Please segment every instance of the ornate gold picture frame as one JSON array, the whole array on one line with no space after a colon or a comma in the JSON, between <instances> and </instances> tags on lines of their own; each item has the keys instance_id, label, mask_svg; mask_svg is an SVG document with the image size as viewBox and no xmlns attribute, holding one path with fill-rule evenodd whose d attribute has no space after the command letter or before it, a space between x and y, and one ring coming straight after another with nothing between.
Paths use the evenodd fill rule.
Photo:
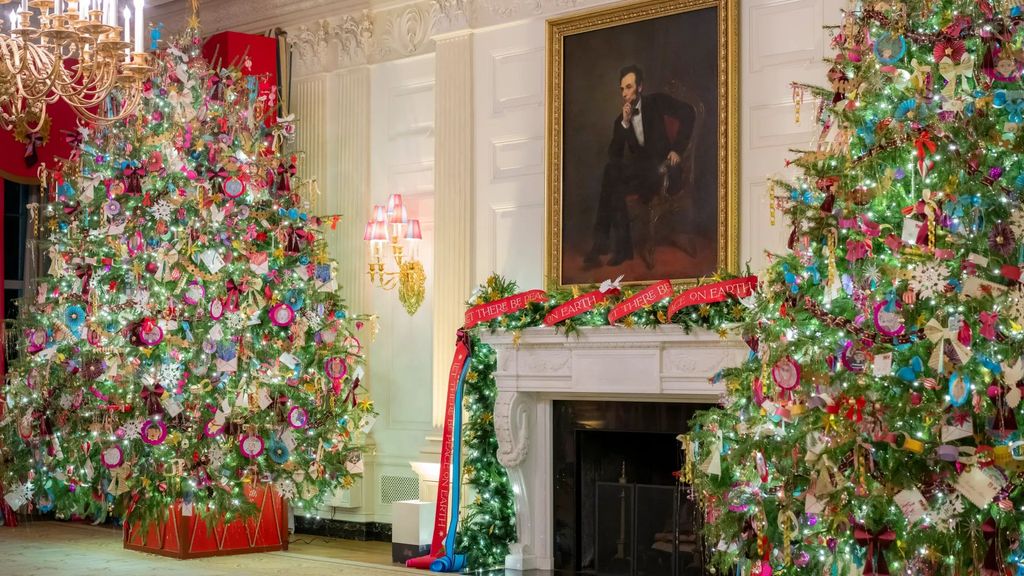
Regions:
<instances>
[{"instance_id":1,"label":"ornate gold picture frame","mask_svg":"<svg viewBox=\"0 0 1024 576\"><path fill-rule=\"evenodd\" d=\"M739 73L738 0L652 0L608 6L547 21L547 228L546 269L549 282L561 286L597 283L623 274L625 282L643 283L666 279L688 284L719 271L738 272L739 102Z\"/></svg>"}]
</instances>

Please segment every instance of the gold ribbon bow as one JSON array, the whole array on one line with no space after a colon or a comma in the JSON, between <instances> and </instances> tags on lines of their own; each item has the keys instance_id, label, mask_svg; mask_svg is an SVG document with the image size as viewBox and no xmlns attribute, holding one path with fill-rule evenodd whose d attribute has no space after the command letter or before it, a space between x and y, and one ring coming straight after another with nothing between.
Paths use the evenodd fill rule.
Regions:
<instances>
[{"instance_id":1,"label":"gold ribbon bow","mask_svg":"<svg viewBox=\"0 0 1024 576\"><path fill-rule=\"evenodd\" d=\"M965 364L972 356L972 351L957 339L957 331L949 328L945 328L933 318L926 325L924 329L927 338L936 344L932 351L929 361L929 366L941 374L944 367L945 347L947 341L952 347L958 361Z\"/></svg>"},{"instance_id":2,"label":"gold ribbon bow","mask_svg":"<svg viewBox=\"0 0 1024 576\"><path fill-rule=\"evenodd\" d=\"M960 78L963 86L964 91L968 90L968 78L973 78L974 72L974 60L972 56L968 54L964 56L959 64L955 64L949 57L945 57L938 63L940 75L948 81L947 85L942 89L942 95L948 98L952 98L955 93L958 78Z\"/></svg>"}]
</instances>

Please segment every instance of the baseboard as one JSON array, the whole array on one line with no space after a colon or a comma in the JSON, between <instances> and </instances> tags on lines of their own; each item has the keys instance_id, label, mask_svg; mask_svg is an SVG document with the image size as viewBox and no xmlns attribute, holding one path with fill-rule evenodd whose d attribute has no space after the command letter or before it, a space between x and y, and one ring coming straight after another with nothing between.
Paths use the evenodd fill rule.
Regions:
<instances>
[{"instance_id":1,"label":"baseboard","mask_svg":"<svg viewBox=\"0 0 1024 576\"><path fill-rule=\"evenodd\" d=\"M295 515L295 533L362 541L372 541L391 542L392 536L391 524L376 522L366 523L320 518L315 518Z\"/></svg>"}]
</instances>

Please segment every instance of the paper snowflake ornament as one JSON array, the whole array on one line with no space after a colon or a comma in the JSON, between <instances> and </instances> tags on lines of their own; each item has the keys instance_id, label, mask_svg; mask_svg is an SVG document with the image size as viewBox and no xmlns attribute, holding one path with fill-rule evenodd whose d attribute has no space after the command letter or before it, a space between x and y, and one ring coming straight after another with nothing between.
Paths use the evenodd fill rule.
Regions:
<instances>
[{"instance_id":1,"label":"paper snowflake ornament","mask_svg":"<svg viewBox=\"0 0 1024 576\"><path fill-rule=\"evenodd\" d=\"M225 315L225 319L228 325L232 330L237 331L246 325L248 320L243 314L235 312Z\"/></svg>"},{"instance_id":2,"label":"paper snowflake ornament","mask_svg":"<svg viewBox=\"0 0 1024 576\"><path fill-rule=\"evenodd\" d=\"M24 484L20 484L16 486L11 490L5 494L4 499L9 506L13 509L16 510L31 500L34 490L30 481Z\"/></svg>"},{"instance_id":3,"label":"paper snowflake ornament","mask_svg":"<svg viewBox=\"0 0 1024 576\"><path fill-rule=\"evenodd\" d=\"M311 329L315 331L319 331L322 326L322 322L320 317L315 310L308 309L303 312L303 316Z\"/></svg>"},{"instance_id":4,"label":"paper snowflake ornament","mask_svg":"<svg viewBox=\"0 0 1024 576\"><path fill-rule=\"evenodd\" d=\"M948 272L943 264L936 262L929 262L916 266L912 271L912 276L908 283L909 288L916 292L919 297L927 298L939 295L943 292L948 280Z\"/></svg>"},{"instance_id":5,"label":"paper snowflake ornament","mask_svg":"<svg viewBox=\"0 0 1024 576\"><path fill-rule=\"evenodd\" d=\"M179 364L170 363L168 364L163 364L159 370L158 379L159 383L166 389L172 389L177 386L177 382L180 380L184 370L183 366Z\"/></svg>"},{"instance_id":6,"label":"paper snowflake ornament","mask_svg":"<svg viewBox=\"0 0 1024 576\"><path fill-rule=\"evenodd\" d=\"M139 417L128 421L122 425L126 438L135 438L141 435L141 431L146 418Z\"/></svg>"},{"instance_id":7,"label":"paper snowflake ornament","mask_svg":"<svg viewBox=\"0 0 1024 576\"><path fill-rule=\"evenodd\" d=\"M154 205L151 209L152 214L157 218L162 220L166 220L170 219L173 209L173 207L166 200L161 200Z\"/></svg>"},{"instance_id":8,"label":"paper snowflake ornament","mask_svg":"<svg viewBox=\"0 0 1024 576\"><path fill-rule=\"evenodd\" d=\"M210 462L210 466L216 468L221 467L225 459L225 451L219 446L214 446L207 451Z\"/></svg>"},{"instance_id":9,"label":"paper snowflake ornament","mask_svg":"<svg viewBox=\"0 0 1024 576\"><path fill-rule=\"evenodd\" d=\"M274 482L275 487L278 493L282 498L290 500L295 498L297 494L296 485L289 479L283 478Z\"/></svg>"}]
</instances>

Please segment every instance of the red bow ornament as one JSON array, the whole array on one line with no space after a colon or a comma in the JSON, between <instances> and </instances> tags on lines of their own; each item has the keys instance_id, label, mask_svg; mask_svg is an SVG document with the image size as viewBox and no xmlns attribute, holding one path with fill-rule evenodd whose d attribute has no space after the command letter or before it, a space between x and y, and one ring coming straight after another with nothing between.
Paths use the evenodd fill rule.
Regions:
<instances>
[{"instance_id":1,"label":"red bow ornament","mask_svg":"<svg viewBox=\"0 0 1024 576\"><path fill-rule=\"evenodd\" d=\"M862 524L854 527L854 538L859 546L867 548L863 576L888 576L890 573L883 554L886 549L891 546L896 537L895 532L886 528L873 532L868 531Z\"/></svg>"},{"instance_id":2,"label":"red bow ornament","mask_svg":"<svg viewBox=\"0 0 1024 576\"><path fill-rule=\"evenodd\" d=\"M931 138L929 131L925 130L918 137L915 141L915 145L917 153L917 166L922 178L925 178L930 170L935 164L927 159L928 153L934 154L937 150L937 146Z\"/></svg>"}]
</instances>

